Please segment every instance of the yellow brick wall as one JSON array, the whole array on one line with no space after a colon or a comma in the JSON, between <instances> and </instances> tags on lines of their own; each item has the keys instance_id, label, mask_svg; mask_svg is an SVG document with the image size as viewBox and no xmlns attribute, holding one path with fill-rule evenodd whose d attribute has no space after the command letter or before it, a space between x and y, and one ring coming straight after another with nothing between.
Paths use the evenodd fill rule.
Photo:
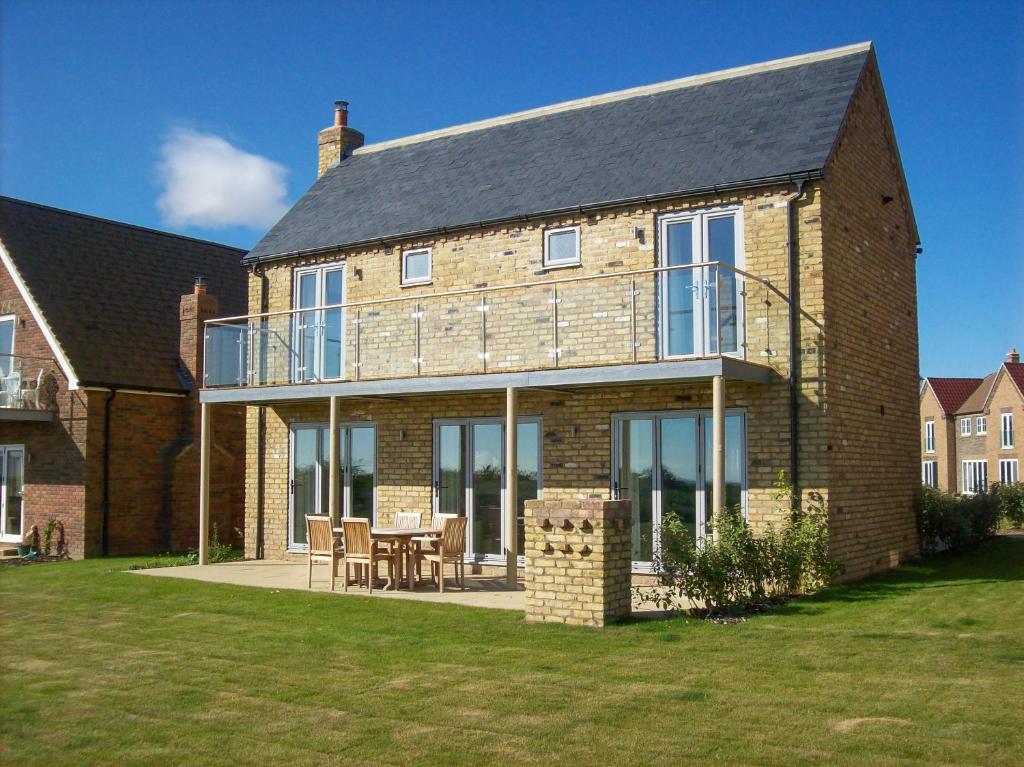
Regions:
<instances>
[{"instance_id":1,"label":"yellow brick wall","mask_svg":"<svg viewBox=\"0 0 1024 767\"><path fill-rule=\"evenodd\" d=\"M955 421L947 417L930 387L925 387L920 398L920 431L921 461L937 461L937 476L939 489L945 492L957 492L958 465L955 447ZM924 453L925 437L925 422L934 421L935 453Z\"/></svg>"},{"instance_id":2,"label":"yellow brick wall","mask_svg":"<svg viewBox=\"0 0 1024 767\"><path fill-rule=\"evenodd\" d=\"M989 400L987 412L987 440L986 444L988 471L988 478L990 485L999 481L999 459L1017 459L1019 475L1024 481L1024 398L1003 368L999 373ZM1000 439L1000 427L1001 413L1013 413L1014 429L1014 447L1002 449Z\"/></svg>"}]
</instances>

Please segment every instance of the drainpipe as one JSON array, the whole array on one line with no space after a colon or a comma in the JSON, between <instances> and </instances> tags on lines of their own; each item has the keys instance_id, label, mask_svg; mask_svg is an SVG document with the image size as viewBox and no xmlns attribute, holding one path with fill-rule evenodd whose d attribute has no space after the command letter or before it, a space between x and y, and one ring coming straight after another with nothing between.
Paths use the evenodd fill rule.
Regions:
<instances>
[{"instance_id":1,"label":"drainpipe","mask_svg":"<svg viewBox=\"0 0 1024 767\"><path fill-rule=\"evenodd\" d=\"M103 459L101 534L101 554L105 557L109 552L110 477L110 445L112 404L118 390L112 388L104 404L104 436Z\"/></svg>"},{"instance_id":2,"label":"drainpipe","mask_svg":"<svg viewBox=\"0 0 1024 767\"><path fill-rule=\"evenodd\" d=\"M264 559L264 523L265 483L266 423L266 407L261 405L257 407L257 453L256 470L257 474L256 491L256 520L255 543L255 558ZM252 274L260 277L260 289L259 308L260 313L268 312L268 280L264 269L257 260L250 268Z\"/></svg>"},{"instance_id":3,"label":"drainpipe","mask_svg":"<svg viewBox=\"0 0 1024 767\"><path fill-rule=\"evenodd\" d=\"M799 254L795 245L794 238L796 209L794 203L803 195L805 179L801 179L796 182L797 186L795 193L786 199L788 275L790 296L789 315L789 332L790 366L789 385L790 444L790 481L793 488L793 504L795 509L800 507L799 474L799 397L801 356L800 347L800 299L799 276Z\"/></svg>"}]
</instances>

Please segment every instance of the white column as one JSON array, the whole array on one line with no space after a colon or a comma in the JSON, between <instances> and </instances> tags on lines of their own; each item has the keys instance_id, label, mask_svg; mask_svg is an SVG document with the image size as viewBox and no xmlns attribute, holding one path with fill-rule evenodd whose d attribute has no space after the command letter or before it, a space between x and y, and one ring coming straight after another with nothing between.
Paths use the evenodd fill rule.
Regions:
<instances>
[{"instance_id":1,"label":"white column","mask_svg":"<svg viewBox=\"0 0 1024 767\"><path fill-rule=\"evenodd\" d=\"M713 378L712 427L712 518L716 521L725 503L725 439L724 377L716 374Z\"/></svg>"},{"instance_id":2,"label":"white column","mask_svg":"<svg viewBox=\"0 0 1024 767\"><path fill-rule=\"evenodd\" d=\"M209 565L210 491L210 451L212 435L212 419L211 404L203 402L201 406L200 451L199 525L199 565Z\"/></svg>"},{"instance_id":3,"label":"white column","mask_svg":"<svg viewBox=\"0 0 1024 767\"><path fill-rule=\"evenodd\" d=\"M340 461L340 396L330 396L329 438L329 488L328 509L333 527L338 527L340 523L341 468Z\"/></svg>"},{"instance_id":4,"label":"white column","mask_svg":"<svg viewBox=\"0 0 1024 767\"><path fill-rule=\"evenodd\" d=\"M517 461L517 390L513 387L507 387L506 392L506 459L505 463L506 483L505 503L506 507L506 572L507 586L512 589L516 589L517 581L517 482L518 478Z\"/></svg>"}]
</instances>

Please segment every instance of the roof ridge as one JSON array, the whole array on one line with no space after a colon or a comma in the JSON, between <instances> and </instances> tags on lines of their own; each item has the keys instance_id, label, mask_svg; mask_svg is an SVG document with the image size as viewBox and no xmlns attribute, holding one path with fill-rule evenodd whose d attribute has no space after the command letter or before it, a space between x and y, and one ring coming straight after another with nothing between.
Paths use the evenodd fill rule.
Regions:
<instances>
[{"instance_id":1,"label":"roof ridge","mask_svg":"<svg viewBox=\"0 0 1024 767\"><path fill-rule=\"evenodd\" d=\"M209 240L143 226L126 222L56 207L5 195L0 195L0 200L51 211L66 215L150 233L166 237L215 246L244 254L249 252L245 249Z\"/></svg>"},{"instance_id":2,"label":"roof ridge","mask_svg":"<svg viewBox=\"0 0 1024 767\"><path fill-rule=\"evenodd\" d=\"M363 145L352 152L353 156L362 155L477 131L545 116L638 97L707 84L724 80L788 68L871 50L873 43L867 41L860 43L731 68L595 95L530 109L375 143Z\"/></svg>"}]
</instances>

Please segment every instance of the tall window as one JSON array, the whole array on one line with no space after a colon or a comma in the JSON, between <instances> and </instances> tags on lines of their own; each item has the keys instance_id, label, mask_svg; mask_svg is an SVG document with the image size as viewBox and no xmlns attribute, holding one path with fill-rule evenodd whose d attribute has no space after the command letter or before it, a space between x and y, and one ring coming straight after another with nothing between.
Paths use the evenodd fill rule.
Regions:
<instances>
[{"instance_id":1,"label":"tall window","mask_svg":"<svg viewBox=\"0 0 1024 767\"><path fill-rule=\"evenodd\" d=\"M925 440L924 449L926 453L935 453L934 422L930 420L925 422Z\"/></svg>"},{"instance_id":2,"label":"tall window","mask_svg":"<svg viewBox=\"0 0 1024 767\"><path fill-rule=\"evenodd\" d=\"M297 382L340 379L344 370L344 309L337 305L344 303L344 263L295 269L294 308L301 311L295 313L293 323L293 380Z\"/></svg>"},{"instance_id":3,"label":"tall window","mask_svg":"<svg viewBox=\"0 0 1024 767\"><path fill-rule=\"evenodd\" d=\"M980 492L984 492L987 488L987 464L985 460L964 460L962 463L962 490L964 494L974 494Z\"/></svg>"},{"instance_id":4,"label":"tall window","mask_svg":"<svg viewBox=\"0 0 1024 767\"><path fill-rule=\"evenodd\" d=\"M976 435L983 435L987 434L987 418L984 416L980 416L976 418Z\"/></svg>"},{"instance_id":5,"label":"tall window","mask_svg":"<svg viewBox=\"0 0 1024 767\"><path fill-rule=\"evenodd\" d=\"M971 435L971 418L960 418L960 427L961 436L967 436Z\"/></svg>"},{"instance_id":6,"label":"tall window","mask_svg":"<svg viewBox=\"0 0 1024 767\"><path fill-rule=\"evenodd\" d=\"M1012 413L1003 413L1001 416L1000 440L1001 448L1014 448L1014 425Z\"/></svg>"},{"instance_id":7,"label":"tall window","mask_svg":"<svg viewBox=\"0 0 1024 767\"><path fill-rule=\"evenodd\" d=\"M922 484L931 487L937 487L937 461L924 461L922 464Z\"/></svg>"},{"instance_id":8,"label":"tall window","mask_svg":"<svg viewBox=\"0 0 1024 767\"><path fill-rule=\"evenodd\" d=\"M1007 484L1019 482L1019 464L1018 459L999 459L999 481L1003 484Z\"/></svg>"},{"instance_id":9,"label":"tall window","mask_svg":"<svg viewBox=\"0 0 1024 767\"><path fill-rule=\"evenodd\" d=\"M12 314L5 316L0 316L0 376L5 376L9 374L13 367L13 351L15 318Z\"/></svg>"}]
</instances>

